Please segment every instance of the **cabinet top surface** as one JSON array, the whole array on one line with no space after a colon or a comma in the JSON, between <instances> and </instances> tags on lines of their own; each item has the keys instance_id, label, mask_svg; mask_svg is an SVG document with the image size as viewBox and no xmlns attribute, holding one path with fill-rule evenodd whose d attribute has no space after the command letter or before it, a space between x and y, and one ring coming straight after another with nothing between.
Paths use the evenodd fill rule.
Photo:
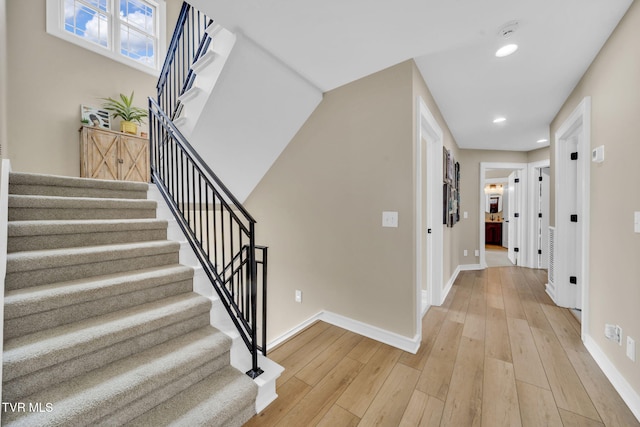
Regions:
<instances>
[{"instance_id":1,"label":"cabinet top surface","mask_svg":"<svg viewBox=\"0 0 640 427\"><path fill-rule=\"evenodd\" d=\"M115 135L125 136L133 138L137 138L146 140L148 138L144 138L139 135L136 135L128 133L113 130L100 127L91 126L87 126L83 125L79 130L79 132L84 132L97 131L114 134Z\"/></svg>"}]
</instances>

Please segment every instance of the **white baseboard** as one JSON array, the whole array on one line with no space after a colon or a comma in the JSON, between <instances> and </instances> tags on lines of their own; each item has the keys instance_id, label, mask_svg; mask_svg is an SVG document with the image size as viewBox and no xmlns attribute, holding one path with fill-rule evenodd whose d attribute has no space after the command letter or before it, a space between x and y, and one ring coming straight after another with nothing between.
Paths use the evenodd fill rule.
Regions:
<instances>
[{"instance_id":1,"label":"white baseboard","mask_svg":"<svg viewBox=\"0 0 640 427\"><path fill-rule=\"evenodd\" d=\"M334 313L326 311L321 311L267 344L269 349L271 349L295 335L313 323L319 320L342 328L411 353L415 355L420 345L420 338L417 334L412 339L387 330L356 320Z\"/></svg>"},{"instance_id":2,"label":"white baseboard","mask_svg":"<svg viewBox=\"0 0 640 427\"><path fill-rule=\"evenodd\" d=\"M442 294L440 303L437 305L442 305L446 299L453 285L459 274L462 269L461 270L461 265L458 265L452 275L448 281L445 286Z\"/></svg>"},{"instance_id":3,"label":"white baseboard","mask_svg":"<svg viewBox=\"0 0 640 427\"><path fill-rule=\"evenodd\" d=\"M628 406L636 418L640 421L640 396L627 381L605 354L593 338L589 335L584 335L584 342L585 346L598 365Z\"/></svg>"},{"instance_id":4,"label":"white baseboard","mask_svg":"<svg viewBox=\"0 0 640 427\"><path fill-rule=\"evenodd\" d=\"M421 293L421 318L424 317L429 308L428 301L429 301L428 292L427 290L422 290Z\"/></svg>"},{"instance_id":5,"label":"white baseboard","mask_svg":"<svg viewBox=\"0 0 640 427\"><path fill-rule=\"evenodd\" d=\"M293 328L271 341L267 345L268 352L284 342L285 341L291 338L312 324L320 319L320 313L317 314L309 318Z\"/></svg>"},{"instance_id":6,"label":"white baseboard","mask_svg":"<svg viewBox=\"0 0 640 427\"><path fill-rule=\"evenodd\" d=\"M461 271L469 271L480 270L485 269L479 264L466 264L464 265L458 265L447 283L442 294L442 299L439 305L440 305L444 302L450 291L458 276Z\"/></svg>"},{"instance_id":7,"label":"white baseboard","mask_svg":"<svg viewBox=\"0 0 640 427\"><path fill-rule=\"evenodd\" d=\"M366 323L355 320L338 314L326 311L320 312L320 319L326 322L350 331L370 338L411 353L417 353L421 341L418 335L411 338L406 337L393 332L388 331Z\"/></svg>"}]
</instances>

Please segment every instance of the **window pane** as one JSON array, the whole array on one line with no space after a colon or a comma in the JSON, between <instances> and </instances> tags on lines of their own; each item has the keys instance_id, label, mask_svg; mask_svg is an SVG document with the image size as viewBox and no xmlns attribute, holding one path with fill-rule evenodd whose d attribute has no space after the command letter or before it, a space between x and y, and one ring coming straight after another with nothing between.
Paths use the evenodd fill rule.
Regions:
<instances>
[{"instance_id":1,"label":"window pane","mask_svg":"<svg viewBox=\"0 0 640 427\"><path fill-rule=\"evenodd\" d=\"M70 17L72 17L75 13L76 8L81 6L82 2L83 3L98 11L109 12L110 0L64 0L64 6L65 20Z\"/></svg>"},{"instance_id":2,"label":"window pane","mask_svg":"<svg viewBox=\"0 0 640 427\"><path fill-rule=\"evenodd\" d=\"M121 29L121 53L124 55L141 62L152 67L156 67L155 52L155 39L152 37L140 32L133 28L122 24Z\"/></svg>"},{"instance_id":3,"label":"window pane","mask_svg":"<svg viewBox=\"0 0 640 427\"><path fill-rule=\"evenodd\" d=\"M127 24L136 28L148 34L153 35L155 34L154 18L155 14L155 7L143 1L137 0L120 0L120 14L121 20Z\"/></svg>"},{"instance_id":4,"label":"window pane","mask_svg":"<svg viewBox=\"0 0 640 427\"><path fill-rule=\"evenodd\" d=\"M108 47L109 33L109 21L108 16L78 2L72 3L74 9L67 9L67 5L72 2L65 1L65 30L66 30L82 38L105 47Z\"/></svg>"},{"instance_id":5,"label":"window pane","mask_svg":"<svg viewBox=\"0 0 640 427\"><path fill-rule=\"evenodd\" d=\"M108 10L109 1L107 0L84 0L84 2L88 4L101 11L107 12Z\"/></svg>"}]
</instances>

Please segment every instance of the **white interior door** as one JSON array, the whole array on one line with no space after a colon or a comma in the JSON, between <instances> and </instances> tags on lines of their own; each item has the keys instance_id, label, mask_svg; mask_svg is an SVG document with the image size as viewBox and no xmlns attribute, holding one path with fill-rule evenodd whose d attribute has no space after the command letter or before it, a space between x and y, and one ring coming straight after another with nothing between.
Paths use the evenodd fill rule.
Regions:
<instances>
[{"instance_id":1,"label":"white interior door","mask_svg":"<svg viewBox=\"0 0 640 427\"><path fill-rule=\"evenodd\" d=\"M585 97L555 133L555 160L554 164L555 202L554 248L552 261L553 273L546 290L558 306L581 309L581 328L583 339L591 329L589 310L589 268L590 188L591 152L591 97Z\"/></svg>"},{"instance_id":2,"label":"white interior door","mask_svg":"<svg viewBox=\"0 0 640 427\"><path fill-rule=\"evenodd\" d=\"M518 246L519 242L518 233L519 220L518 203L519 197L518 175L519 175L518 171L513 171L508 178L508 196L509 202L507 207L508 229L507 243L508 245L508 258L514 265L518 265L518 256L519 250Z\"/></svg>"},{"instance_id":3,"label":"white interior door","mask_svg":"<svg viewBox=\"0 0 640 427\"><path fill-rule=\"evenodd\" d=\"M502 240L502 246L508 249L508 242L509 234L508 229L509 221L508 223L509 199L509 190L503 192L502 198L503 214Z\"/></svg>"},{"instance_id":4,"label":"white interior door","mask_svg":"<svg viewBox=\"0 0 640 427\"><path fill-rule=\"evenodd\" d=\"M539 195L538 224L538 268L545 269L549 268L549 255L548 251L549 233L549 203L550 181L550 167L540 168Z\"/></svg>"}]
</instances>

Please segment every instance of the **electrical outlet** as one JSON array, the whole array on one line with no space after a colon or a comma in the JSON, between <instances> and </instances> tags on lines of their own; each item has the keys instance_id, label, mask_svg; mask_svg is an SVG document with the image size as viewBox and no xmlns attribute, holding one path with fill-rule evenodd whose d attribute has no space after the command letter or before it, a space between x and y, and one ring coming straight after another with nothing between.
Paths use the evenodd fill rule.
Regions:
<instances>
[{"instance_id":1,"label":"electrical outlet","mask_svg":"<svg viewBox=\"0 0 640 427\"><path fill-rule=\"evenodd\" d=\"M618 325L616 325L616 337L615 341L618 342L619 345L622 346L622 336L623 336L622 332L622 328Z\"/></svg>"},{"instance_id":2,"label":"electrical outlet","mask_svg":"<svg viewBox=\"0 0 640 427\"><path fill-rule=\"evenodd\" d=\"M300 303L302 302L302 291L300 290L295 290L295 302Z\"/></svg>"},{"instance_id":3,"label":"electrical outlet","mask_svg":"<svg viewBox=\"0 0 640 427\"><path fill-rule=\"evenodd\" d=\"M464 250L463 252L465 257L469 256L468 255L468 250Z\"/></svg>"},{"instance_id":4,"label":"electrical outlet","mask_svg":"<svg viewBox=\"0 0 640 427\"><path fill-rule=\"evenodd\" d=\"M635 341L629 336L627 336L627 343L626 354L629 359L635 362Z\"/></svg>"}]
</instances>

